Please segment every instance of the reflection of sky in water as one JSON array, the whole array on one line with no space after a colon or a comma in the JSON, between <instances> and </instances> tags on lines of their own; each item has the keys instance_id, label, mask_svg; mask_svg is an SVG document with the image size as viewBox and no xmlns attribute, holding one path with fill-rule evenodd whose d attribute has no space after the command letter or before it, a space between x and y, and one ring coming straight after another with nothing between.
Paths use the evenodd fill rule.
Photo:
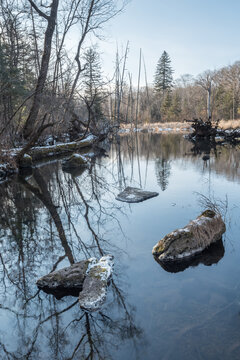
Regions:
<instances>
[{"instance_id":1,"label":"reflection of sky in water","mask_svg":"<svg viewBox=\"0 0 240 360\"><path fill-rule=\"evenodd\" d=\"M77 299L69 296L58 301L51 296L37 291L34 280L52 270L53 266L64 253L53 219L40 199L26 185L12 182L1 187L1 196L5 205L1 218L1 261L5 265L1 267L0 354L3 359L13 358L25 359L29 350L29 359L83 359L90 353L93 359L192 359L238 359L240 354L239 332L240 328L239 243L239 207L240 200L238 166L238 152L234 149L223 149L216 159L212 152L210 162L204 163L201 155L193 156L190 151L193 146L180 136L141 135L139 139L138 158L135 144L126 137L121 138L121 154L114 144L108 158L97 159L93 167L75 178L61 171L60 162L37 170L48 188L50 196L47 205L54 204L61 221L69 247L75 260L80 260L89 256L101 257L101 251L115 254L115 273L109 289L107 301L100 313L85 315L77 305L70 307ZM228 198L228 218L232 218L224 237L225 255L218 263L211 266L200 264L177 273L167 272L152 258L151 250L158 240L170 231L187 224L189 220L198 216L202 209L196 193L222 199ZM146 190L159 192L159 196L139 204L126 204L115 201L115 195L126 186L139 186L140 182ZM28 184L40 189L40 197L43 190L34 177L27 179ZM57 267L67 266L69 262L66 257ZM126 145L128 141L134 151L129 150Z\"/></svg>"}]
</instances>

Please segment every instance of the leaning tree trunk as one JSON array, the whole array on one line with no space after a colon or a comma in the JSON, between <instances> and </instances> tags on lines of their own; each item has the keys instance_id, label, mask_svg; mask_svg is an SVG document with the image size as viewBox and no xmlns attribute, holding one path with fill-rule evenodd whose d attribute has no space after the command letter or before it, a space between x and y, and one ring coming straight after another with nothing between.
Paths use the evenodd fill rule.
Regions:
<instances>
[{"instance_id":1,"label":"leaning tree trunk","mask_svg":"<svg viewBox=\"0 0 240 360\"><path fill-rule=\"evenodd\" d=\"M49 65L52 44L52 40L56 24L57 14L58 10L59 0L52 0L50 15L49 16L45 14L34 4L32 0L29 0L32 6L40 16L46 19L48 23L45 34L44 43L44 47L39 74L36 87L32 105L27 119L23 131L23 135L25 139L29 138L33 131L37 118L40 108L41 103L41 99L47 76Z\"/></svg>"}]
</instances>

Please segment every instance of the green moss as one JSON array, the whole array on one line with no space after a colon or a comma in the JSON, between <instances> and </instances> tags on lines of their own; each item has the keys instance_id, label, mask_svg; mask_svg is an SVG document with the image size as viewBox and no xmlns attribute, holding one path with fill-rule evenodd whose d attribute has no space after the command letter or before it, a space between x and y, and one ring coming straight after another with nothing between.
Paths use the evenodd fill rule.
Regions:
<instances>
[{"instance_id":1,"label":"green moss","mask_svg":"<svg viewBox=\"0 0 240 360\"><path fill-rule=\"evenodd\" d=\"M102 274L107 272L108 271L104 268L100 266L94 266L94 267L90 269L89 274L90 277L98 278L101 279L102 278L101 275Z\"/></svg>"},{"instance_id":2,"label":"green moss","mask_svg":"<svg viewBox=\"0 0 240 360\"><path fill-rule=\"evenodd\" d=\"M204 211L200 216L201 218L202 216L205 217L212 218L217 214L213 211L208 209L209 210Z\"/></svg>"}]
</instances>

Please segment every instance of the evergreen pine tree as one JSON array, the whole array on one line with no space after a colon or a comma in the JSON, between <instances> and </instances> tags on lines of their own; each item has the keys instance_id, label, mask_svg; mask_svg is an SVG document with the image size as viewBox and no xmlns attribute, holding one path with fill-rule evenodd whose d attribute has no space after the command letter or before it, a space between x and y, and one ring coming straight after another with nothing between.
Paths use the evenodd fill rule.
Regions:
<instances>
[{"instance_id":1,"label":"evergreen pine tree","mask_svg":"<svg viewBox=\"0 0 240 360\"><path fill-rule=\"evenodd\" d=\"M83 75L84 95L85 100L91 120L98 121L103 117L102 104L102 91L103 93L102 84L102 77L100 57L99 54L93 46L87 50L84 56L85 60L85 70Z\"/></svg>"},{"instance_id":2,"label":"evergreen pine tree","mask_svg":"<svg viewBox=\"0 0 240 360\"><path fill-rule=\"evenodd\" d=\"M155 91L164 95L166 90L170 90L173 85L173 75L172 77L173 71L171 65L171 60L169 56L166 51L164 51L159 60L157 64L155 75L154 83L155 87Z\"/></svg>"},{"instance_id":3,"label":"evergreen pine tree","mask_svg":"<svg viewBox=\"0 0 240 360\"><path fill-rule=\"evenodd\" d=\"M178 93L176 91L173 95L172 102L169 111L170 119L176 121L178 121L182 110L181 105L181 99Z\"/></svg>"},{"instance_id":4,"label":"evergreen pine tree","mask_svg":"<svg viewBox=\"0 0 240 360\"><path fill-rule=\"evenodd\" d=\"M161 114L164 121L169 121L170 114L170 110L172 105L172 96L169 89L163 98L161 106Z\"/></svg>"}]
</instances>

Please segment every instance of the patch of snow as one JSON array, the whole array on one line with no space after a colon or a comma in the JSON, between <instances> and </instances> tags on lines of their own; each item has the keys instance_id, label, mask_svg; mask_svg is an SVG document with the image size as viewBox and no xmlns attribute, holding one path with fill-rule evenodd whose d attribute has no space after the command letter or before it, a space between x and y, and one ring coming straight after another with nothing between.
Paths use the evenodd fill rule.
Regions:
<instances>
[{"instance_id":1,"label":"patch of snow","mask_svg":"<svg viewBox=\"0 0 240 360\"><path fill-rule=\"evenodd\" d=\"M166 256L165 254L161 254L159 257L159 261L160 260L163 258L165 260L171 260L182 259L186 257L189 257L195 255L195 254L203 251L204 249L204 247L201 247L194 249L190 252L185 252L181 254L177 254L176 256Z\"/></svg>"},{"instance_id":2,"label":"patch of snow","mask_svg":"<svg viewBox=\"0 0 240 360\"><path fill-rule=\"evenodd\" d=\"M108 279L111 275L114 263L113 259L115 258L111 255L107 255L105 256L104 256L97 262L96 258L93 258L89 259L90 262L87 269L86 273L87 275L90 271L92 269L96 267L101 267L101 268L103 271L97 275L100 275L101 280L108 280Z\"/></svg>"}]
</instances>

